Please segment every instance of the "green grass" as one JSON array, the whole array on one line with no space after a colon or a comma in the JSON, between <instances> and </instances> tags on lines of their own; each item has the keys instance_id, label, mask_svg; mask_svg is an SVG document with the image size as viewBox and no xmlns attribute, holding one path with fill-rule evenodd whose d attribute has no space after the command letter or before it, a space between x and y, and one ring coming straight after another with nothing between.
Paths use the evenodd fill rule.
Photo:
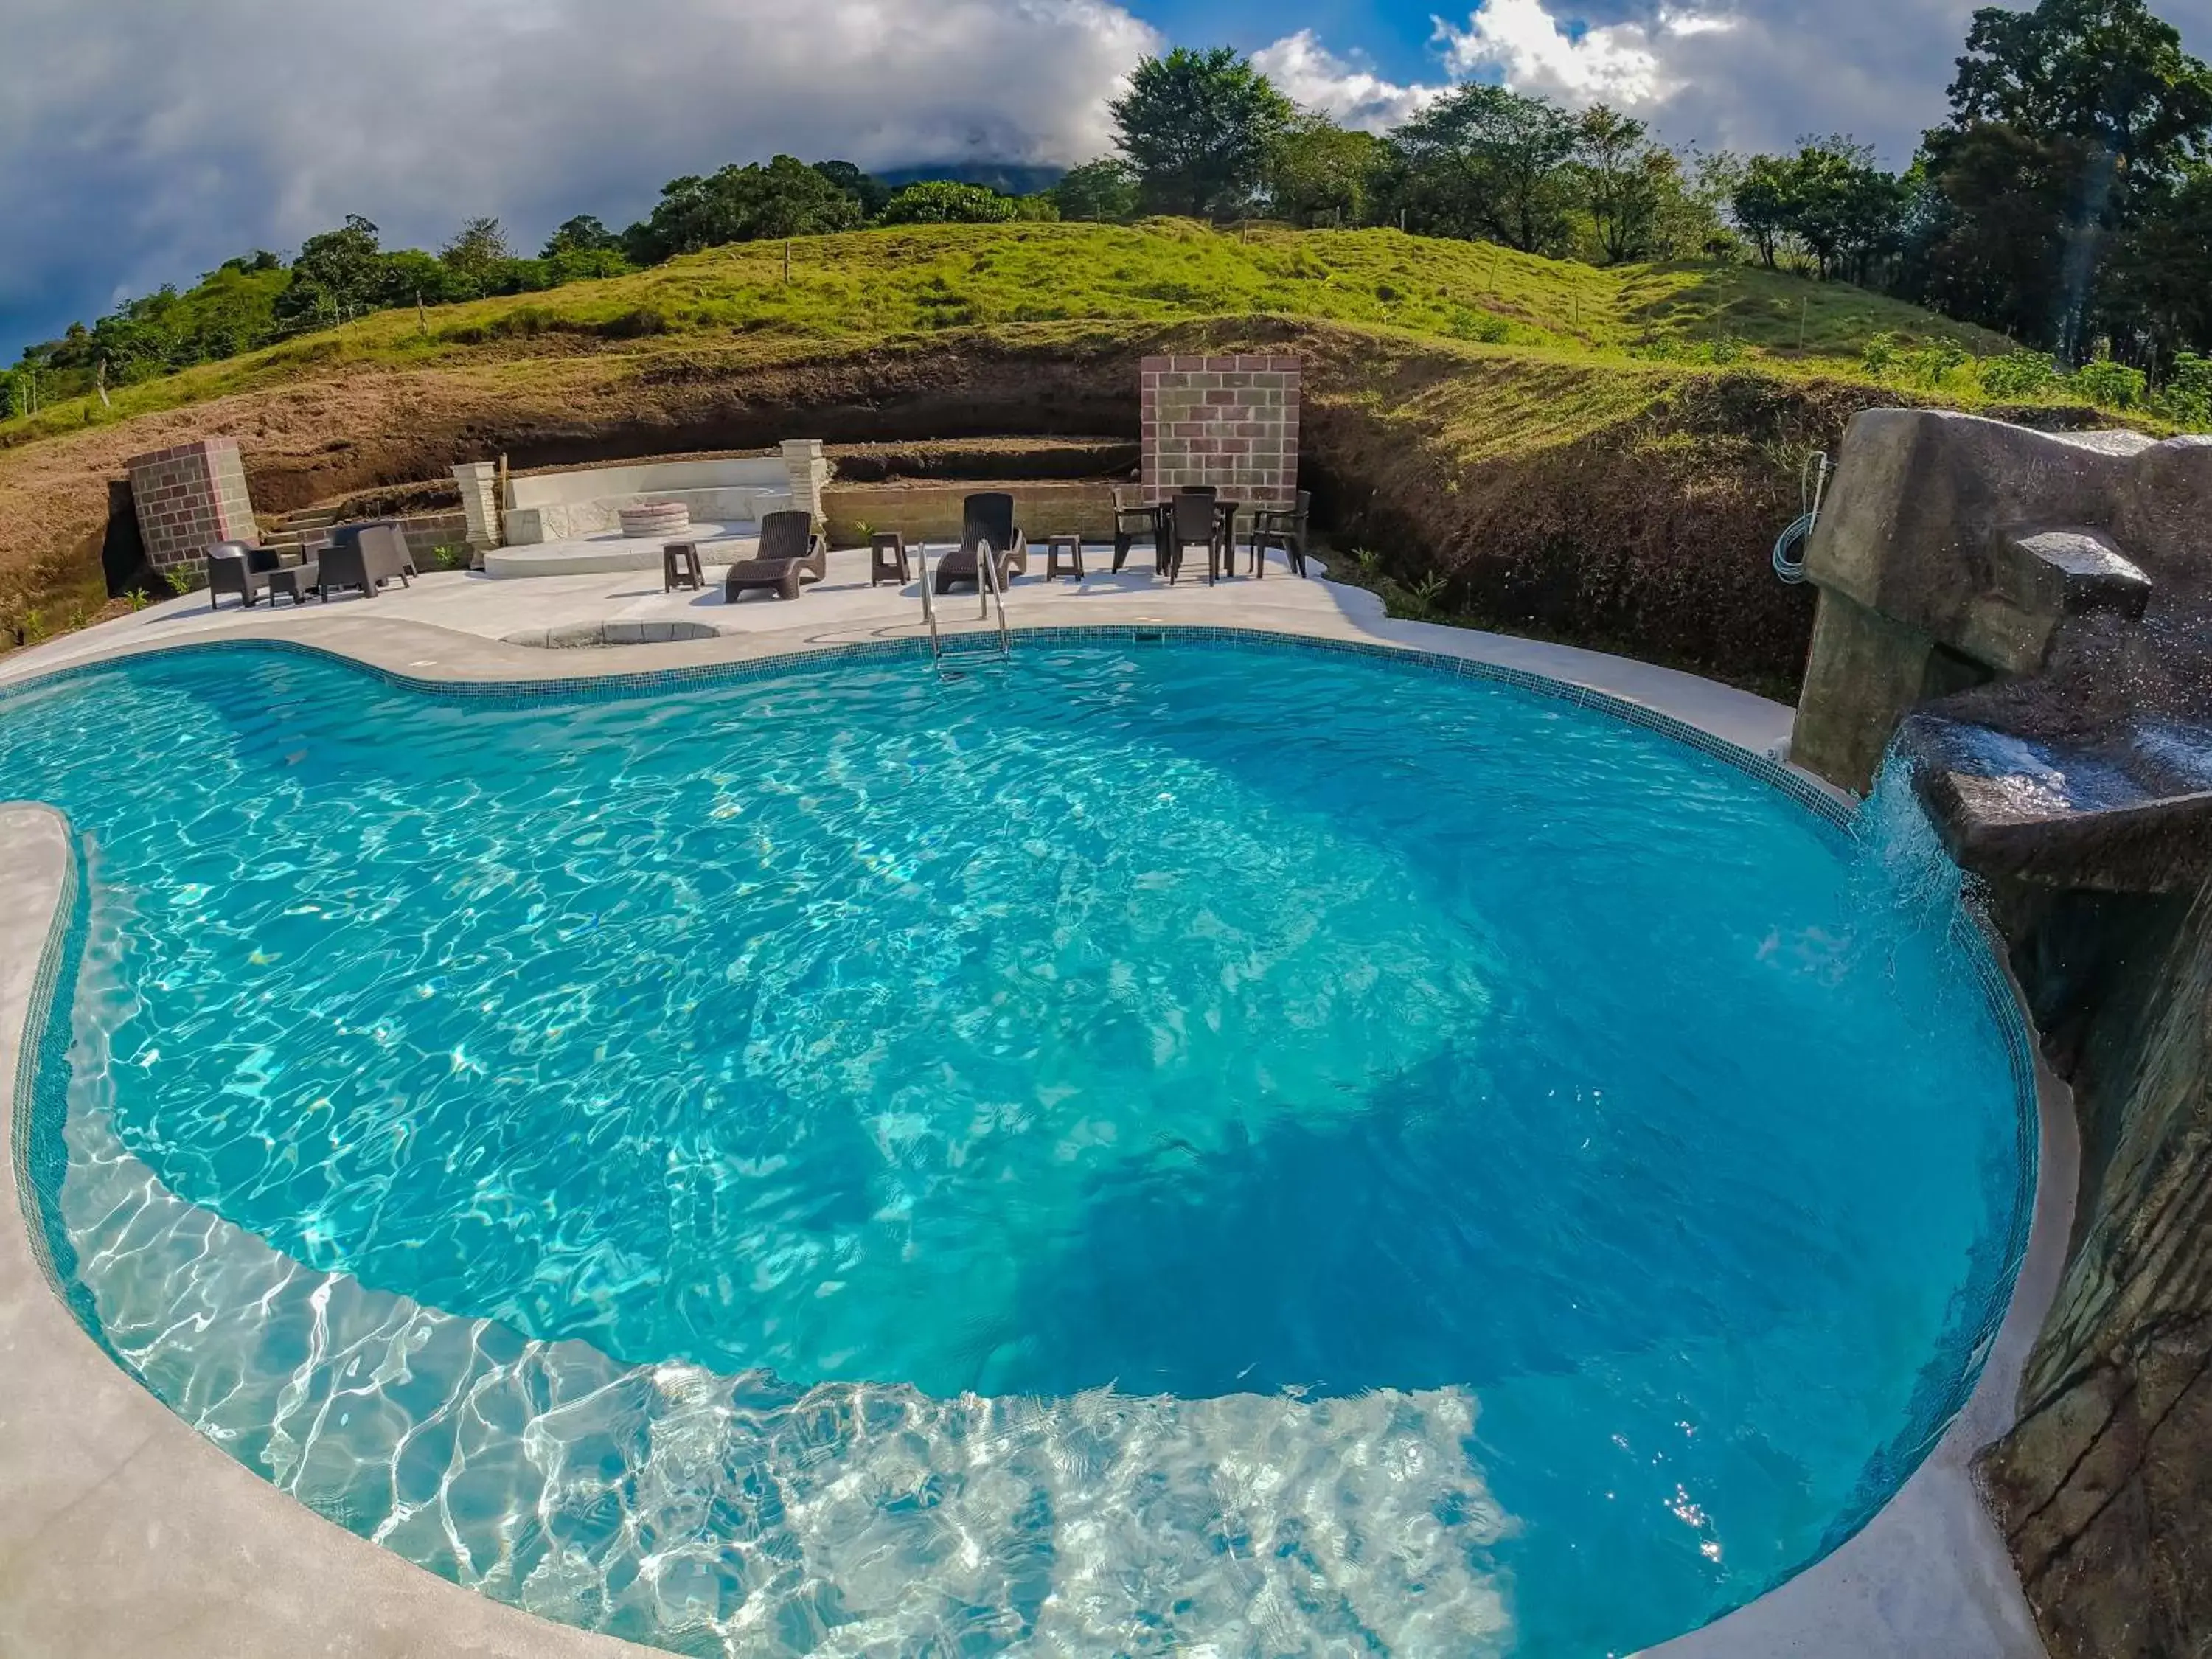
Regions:
<instances>
[{"instance_id":1,"label":"green grass","mask_svg":"<svg viewBox=\"0 0 2212 1659\"><path fill-rule=\"evenodd\" d=\"M1131 228L1069 224L920 227L804 239L784 243L744 244L691 256L644 272L535 294L432 308L425 328L412 309L380 313L254 353L116 390L110 408L86 397L0 426L3 445L289 383L376 367L425 368L614 353L640 356L703 349L765 358L842 343L860 347L974 329L1011 337L1085 322L1152 325L1222 316L1282 315L1582 363L1754 363L1779 374L1870 379L1862 365L1870 340L1886 335L1902 350L1948 343L1972 358L2003 353L2004 339L1860 289L1741 265L1704 264L1601 269L1515 252L1493 245L1419 238L1392 231L1211 230L1186 222L1158 221ZM1969 406L1981 400L1970 363L1928 389ZM1531 406L1527 417L1542 422L1558 412Z\"/></svg>"}]
</instances>

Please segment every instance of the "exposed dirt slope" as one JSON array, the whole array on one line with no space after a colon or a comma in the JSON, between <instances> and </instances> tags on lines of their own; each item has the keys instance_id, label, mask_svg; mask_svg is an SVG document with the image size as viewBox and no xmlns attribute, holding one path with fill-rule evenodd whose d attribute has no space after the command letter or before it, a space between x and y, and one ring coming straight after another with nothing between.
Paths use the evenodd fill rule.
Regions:
<instances>
[{"instance_id":1,"label":"exposed dirt slope","mask_svg":"<svg viewBox=\"0 0 2212 1659\"><path fill-rule=\"evenodd\" d=\"M1771 537L1796 510L1794 471L1803 447L1833 444L1847 416L1880 397L1873 388L1731 371L1613 366L1365 329L1257 319L1152 327L1037 326L1019 335L973 330L865 349L797 349L763 362L756 350L689 347L410 370L367 365L0 453L0 571L76 586L93 603L111 480L129 454L215 432L240 439L258 511L272 514L349 491L440 476L454 460L506 453L516 467L760 445L799 434L842 441L944 438L1010 433L1135 436L1137 358L1146 351L1287 346L1307 361L1306 464L1340 544L1364 544L1407 580L1436 570L1449 579L1438 606L1769 685L1796 674L1810 625L1808 597L1776 584L1765 563Z\"/></svg>"}]
</instances>

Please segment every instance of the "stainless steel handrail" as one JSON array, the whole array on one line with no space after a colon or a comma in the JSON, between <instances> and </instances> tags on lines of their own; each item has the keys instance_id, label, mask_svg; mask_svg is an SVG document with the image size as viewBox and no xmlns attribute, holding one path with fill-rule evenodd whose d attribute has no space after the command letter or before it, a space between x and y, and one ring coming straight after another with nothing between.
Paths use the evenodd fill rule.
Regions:
<instances>
[{"instance_id":1,"label":"stainless steel handrail","mask_svg":"<svg viewBox=\"0 0 2212 1659\"><path fill-rule=\"evenodd\" d=\"M987 538L978 544L979 592L981 596L981 616L988 621L994 602L996 606L999 639L1003 657L1011 655L1011 635L1004 602L1003 572L997 563L994 550Z\"/></svg>"},{"instance_id":2,"label":"stainless steel handrail","mask_svg":"<svg viewBox=\"0 0 2212 1659\"><path fill-rule=\"evenodd\" d=\"M939 627L933 597L926 540L919 540L915 544L918 563L922 609L930 635L933 659L941 658L943 650Z\"/></svg>"}]
</instances>

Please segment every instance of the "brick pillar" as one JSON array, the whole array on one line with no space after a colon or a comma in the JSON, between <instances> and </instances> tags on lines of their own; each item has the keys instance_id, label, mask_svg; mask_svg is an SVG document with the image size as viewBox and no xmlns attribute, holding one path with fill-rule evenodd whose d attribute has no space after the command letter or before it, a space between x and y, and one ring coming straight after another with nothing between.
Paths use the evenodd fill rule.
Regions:
<instances>
[{"instance_id":1,"label":"brick pillar","mask_svg":"<svg viewBox=\"0 0 2212 1659\"><path fill-rule=\"evenodd\" d=\"M781 447L788 478L793 509L807 511L818 522L823 517L821 491L830 478L830 468L823 454L823 443L818 440L787 440Z\"/></svg>"},{"instance_id":2,"label":"brick pillar","mask_svg":"<svg viewBox=\"0 0 2212 1659\"><path fill-rule=\"evenodd\" d=\"M497 465L494 462L481 461L455 465L452 470L460 486L461 505L466 519L466 540L471 547L480 552L501 546L500 506L497 495Z\"/></svg>"},{"instance_id":3,"label":"brick pillar","mask_svg":"<svg viewBox=\"0 0 2212 1659\"><path fill-rule=\"evenodd\" d=\"M227 540L255 540L257 533L239 447L234 439L217 436L134 457L125 463L146 556L155 569L166 570L198 560L210 545Z\"/></svg>"},{"instance_id":4,"label":"brick pillar","mask_svg":"<svg viewBox=\"0 0 2212 1659\"><path fill-rule=\"evenodd\" d=\"M1301 389L1300 361L1291 356L1237 355L1215 356L1148 356L1140 364L1142 477L1146 500L1163 501L1188 485L1213 485L1224 496L1253 507L1292 506L1296 493Z\"/></svg>"}]
</instances>

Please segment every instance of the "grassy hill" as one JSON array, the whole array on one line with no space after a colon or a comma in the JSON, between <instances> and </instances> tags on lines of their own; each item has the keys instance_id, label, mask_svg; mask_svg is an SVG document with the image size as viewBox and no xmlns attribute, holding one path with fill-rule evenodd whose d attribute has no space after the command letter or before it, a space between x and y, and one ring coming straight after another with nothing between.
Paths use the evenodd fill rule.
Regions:
<instances>
[{"instance_id":1,"label":"grassy hill","mask_svg":"<svg viewBox=\"0 0 2212 1659\"><path fill-rule=\"evenodd\" d=\"M214 432L241 438L258 509L274 513L350 489L440 476L453 460L507 452L521 465L762 444L802 433L842 439L950 437L1003 433L1134 433L1134 356L1148 350L1288 346L1307 358L1307 471L1340 537L1371 547L1371 566L1437 612L1606 643L1771 686L1793 674L1808 624L1804 595L1769 591L1765 542L1796 510L1796 471L1805 447L1833 445L1850 412L1884 401L1987 404L1974 365L2005 353L2006 341L1864 291L1733 264L1598 268L1390 231L1216 230L1163 220L1132 228L1042 223L915 228L721 248L634 275L526 295L369 318L0 426L0 612L44 601L51 616L99 602L97 556L112 478L127 455ZM2073 424L2096 416L2059 400L2031 417Z\"/></svg>"},{"instance_id":2,"label":"grassy hill","mask_svg":"<svg viewBox=\"0 0 2212 1659\"><path fill-rule=\"evenodd\" d=\"M784 243L742 244L690 257L633 276L428 310L386 312L254 353L110 392L109 406L88 395L0 427L2 446L366 364L413 368L572 350L586 343L641 351L741 337L768 356L778 344L873 342L969 327L1006 331L1060 321L1168 323L1220 315L1273 314L1409 331L1434 337L1624 362L1752 363L1862 379L1869 341L1887 336L1901 351L1947 343L1975 357L2004 353L2003 338L1861 289L1734 264L1595 268L1481 244L1410 237L1391 230L1215 232L1187 222L1155 221L1133 228L1067 224L921 227L794 240L787 267ZM1942 388L1972 401L1970 376Z\"/></svg>"}]
</instances>

